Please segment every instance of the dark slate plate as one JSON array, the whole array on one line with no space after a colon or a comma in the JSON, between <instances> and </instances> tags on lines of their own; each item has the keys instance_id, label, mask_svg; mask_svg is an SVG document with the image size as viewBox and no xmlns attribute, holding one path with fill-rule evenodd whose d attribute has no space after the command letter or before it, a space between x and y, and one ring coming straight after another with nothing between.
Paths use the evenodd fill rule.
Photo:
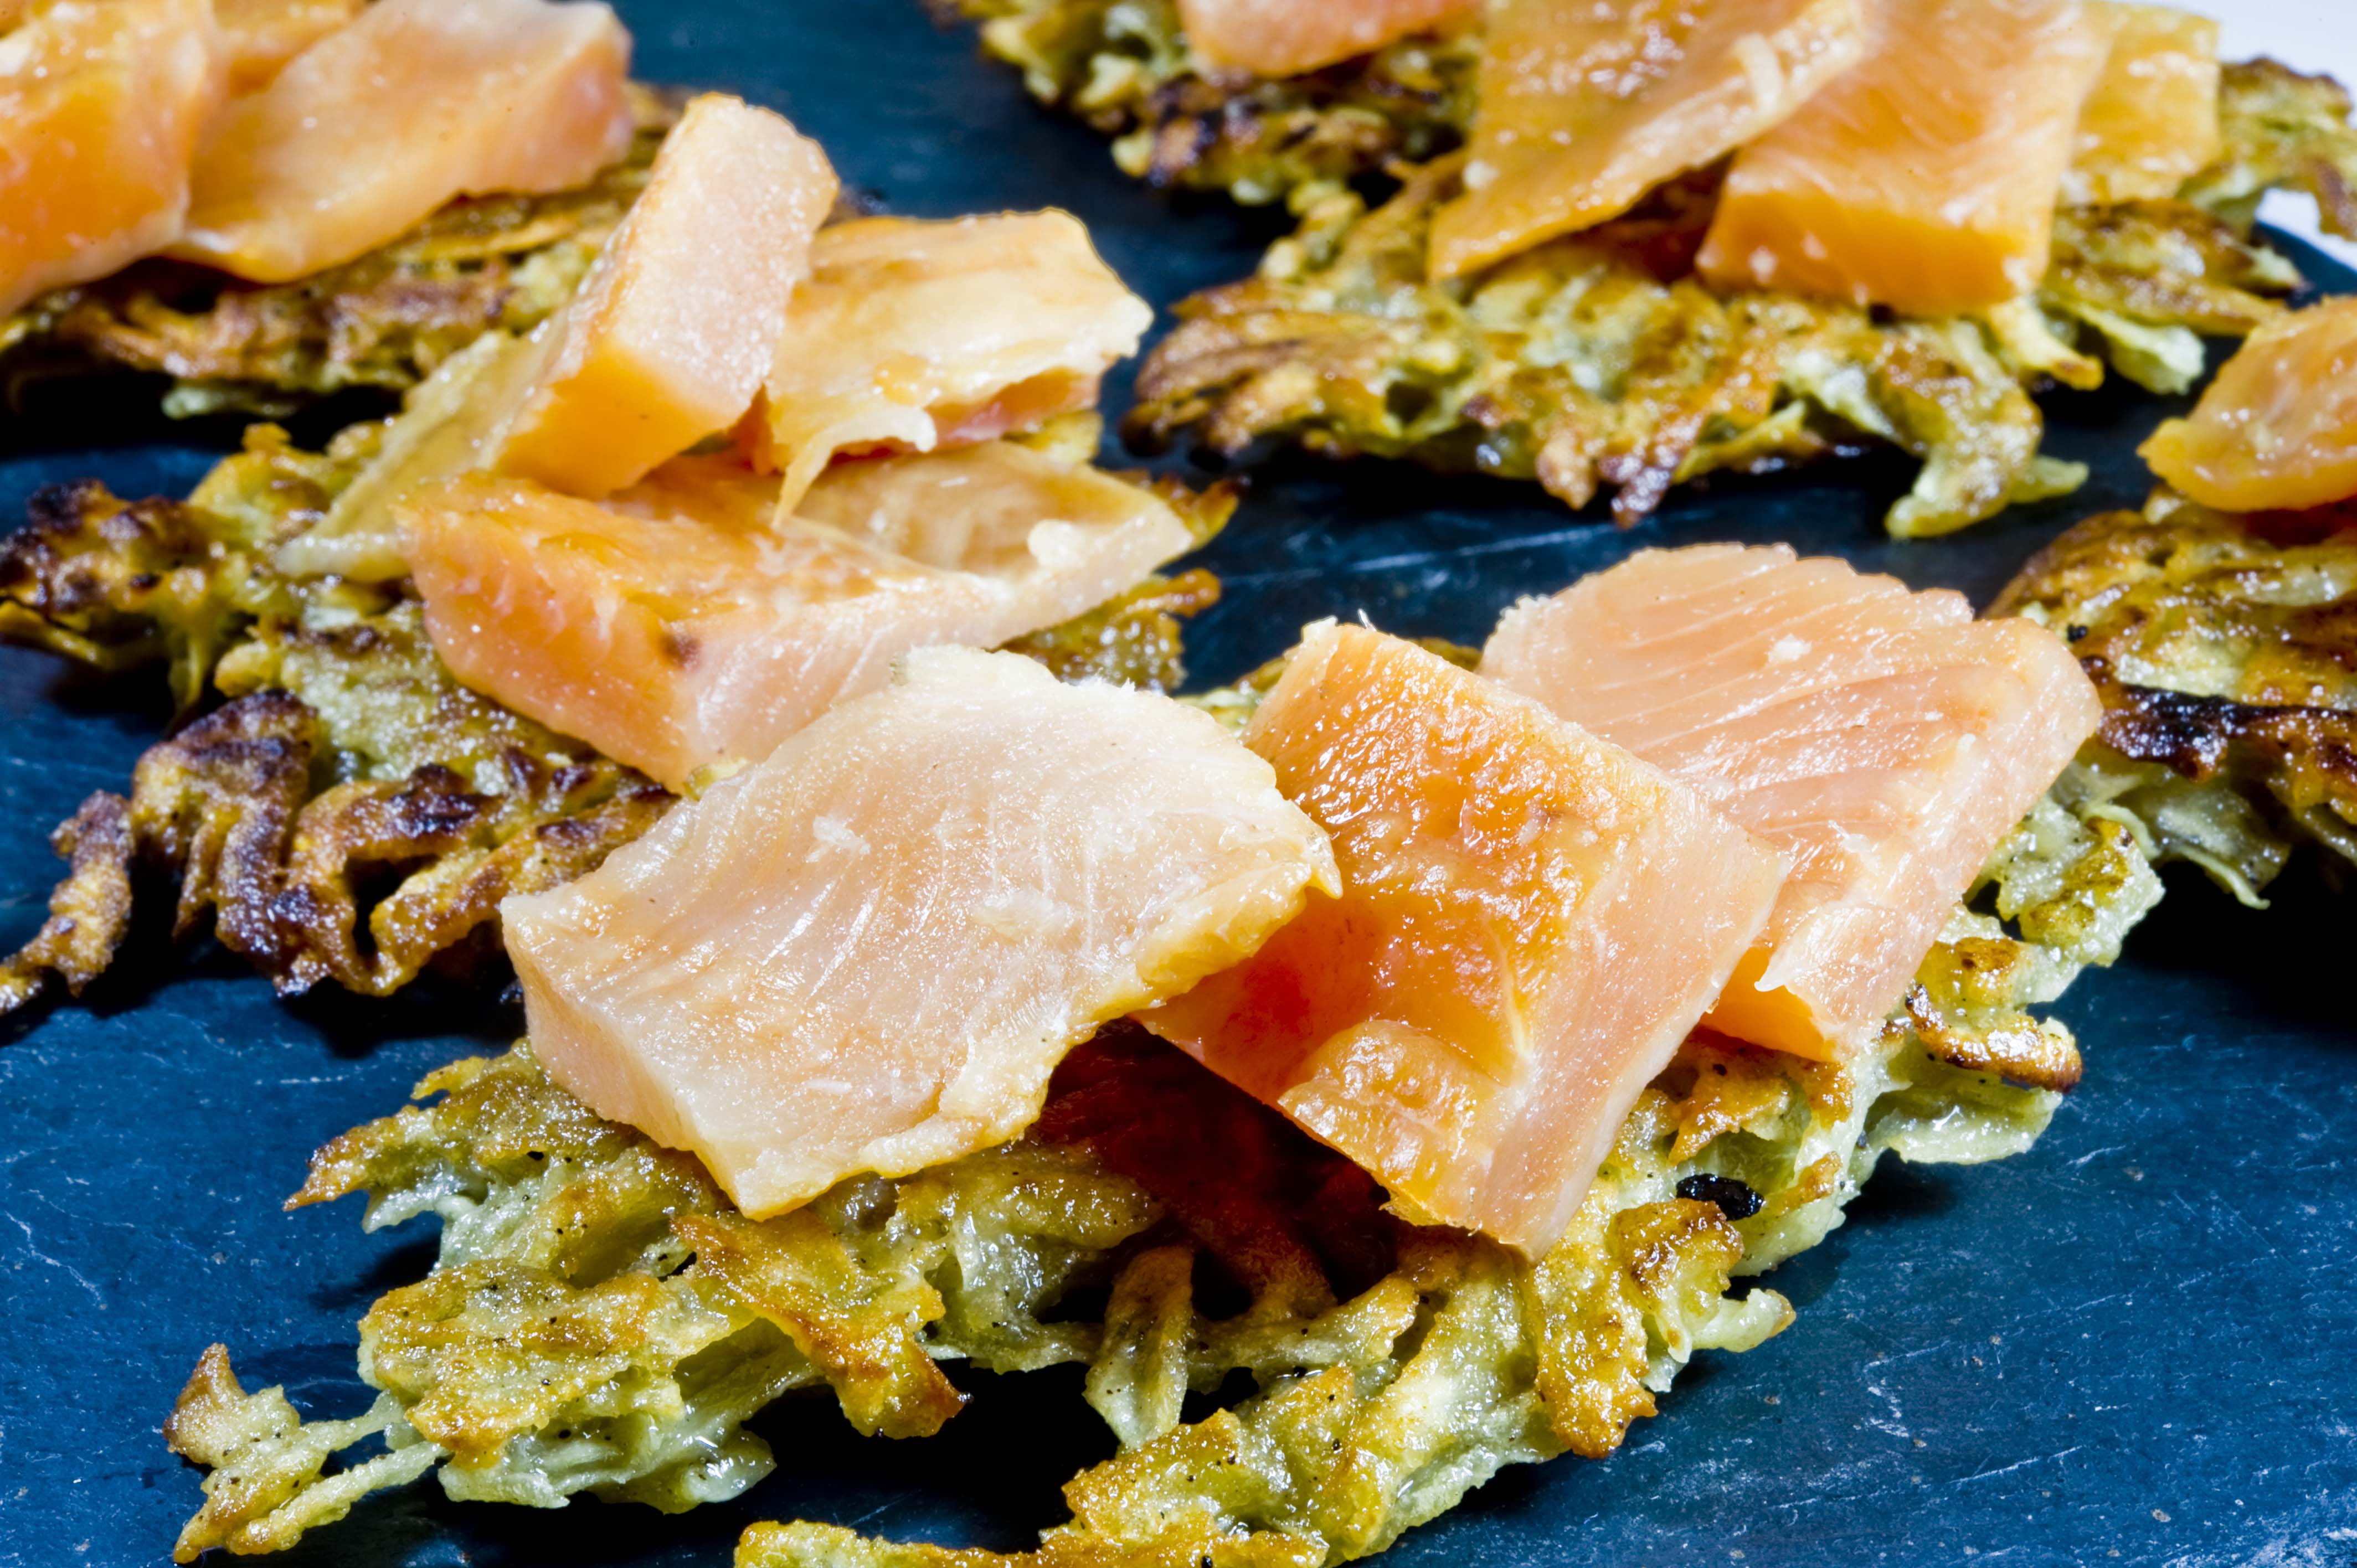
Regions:
<instances>
[{"instance_id":1,"label":"dark slate plate","mask_svg":"<svg viewBox=\"0 0 2357 1568\"><path fill-rule=\"evenodd\" d=\"M2345 1020L2350 909L2306 873L2287 876L2274 910L2253 914L2184 875L2117 970L2084 978L2058 1011L2083 1036L2090 1074L2031 1155L1980 1169L1886 1165L1839 1233L1771 1279L1801 1309L1792 1330L1747 1357L1704 1356L1613 1460L1514 1469L1395 1549L1401 1564L2210 1564L2348 1565L2357 1561L2357 1045ZM363 1237L356 1205L280 1212L316 1144L396 1104L417 1076L464 1050L505 1042L520 1021L487 995L421 990L382 1004L328 995L291 1004L210 946L174 953L153 934L94 998L0 1034L0 1553L27 1565L158 1563L199 1493L156 1429L200 1349L225 1337L250 1385L283 1381L307 1412L349 1414L367 1402L352 1369L353 1320L377 1293L422 1271L432 1249L425 1228ZM1437 479L1384 465L1275 464L1211 559L1231 592L1193 637L1199 676L1222 681L1279 650L1305 618L1364 610L1388 628L1478 640L1501 607L1651 543L1778 539L1986 599L2036 546L2077 515L2138 500L2147 481L2131 448L2165 410L2152 399L2115 392L2055 403L2052 449L2095 466L2088 489L1941 542L1890 543L1876 521L1907 475L1893 462L1684 495L1634 533L1561 512L1530 489ZM1112 263L1157 303L1245 273L1281 220L1134 188L1084 130L1046 117L909 0L623 0L649 78L727 88L783 109L827 145L849 182L911 215L1060 204L1085 217ZM287 1564L721 1564L746 1521L804 1515L899 1537L1016 1548L1061 1515L1056 1485L1110 1446L1068 1374L968 1380L982 1397L933 1442L859 1441L824 1401L774 1411L762 1422L780 1470L743 1500L677 1519L587 1500L556 1513L448 1503L431 1487L373 1500L286 1559ZM162 719L156 681L91 682L38 656L4 652L0 672L0 943L31 933L54 871L41 837L91 789L118 788ZM0 425L0 518L43 482L95 474L125 494L184 491L234 432L162 428L120 392ZM2312 278L2357 289L2357 277L2294 247Z\"/></svg>"}]
</instances>

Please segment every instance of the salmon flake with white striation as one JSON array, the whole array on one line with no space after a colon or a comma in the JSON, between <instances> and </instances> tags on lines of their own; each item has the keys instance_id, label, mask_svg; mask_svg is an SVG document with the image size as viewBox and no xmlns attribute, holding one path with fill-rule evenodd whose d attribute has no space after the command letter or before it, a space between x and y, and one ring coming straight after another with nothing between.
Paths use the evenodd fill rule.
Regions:
<instances>
[{"instance_id":1,"label":"salmon flake with white striation","mask_svg":"<svg viewBox=\"0 0 2357 1568\"><path fill-rule=\"evenodd\" d=\"M1020 656L939 649L910 655L897 684L823 717L758 766L721 782L596 873L548 897L511 900L501 912L538 1052L556 1080L600 1112L700 1155L741 1208L756 1218L785 1211L861 1172L899 1176L1015 1138L1038 1114L1055 1065L1101 1024L1168 997L1246 956L1338 873L1323 833L1278 793L1273 771L1207 717L1161 696L1099 684L1067 686Z\"/></svg>"},{"instance_id":2,"label":"salmon flake with white striation","mask_svg":"<svg viewBox=\"0 0 2357 1568\"><path fill-rule=\"evenodd\" d=\"M1773 917L1706 1022L1738 1038L1823 1059L1857 1049L1879 1028L1993 851L2061 772L2101 716L2095 693L2059 638L2023 620L1975 621L1967 601L1953 591L1916 592L1831 558L1797 558L1790 547L1700 546L1643 552L1545 600L1526 600L1504 617L1482 655L1482 671L1690 783L1728 815L1794 855L1794 866Z\"/></svg>"},{"instance_id":3,"label":"salmon flake with white striation","mask_svg":"<svg viewBox=\"0 0 2357 1568\"><path fill-rule=\"evenodd\" d=\"M878 217L823 229L813 246L811 274L794 294L766 387L746 435L757 460L785 474L780 511L791 509L834 456L887 450L915 451L987 440L1095 403L1102 373L1136 350L1153 314L1097 254L1083 225L1068 213L1045 210L932 221Z\"/></svg>"},{"instance_id":4,"label":"salmon flake with white striation","mask_svg":"<svg viewBox=\"0 0 2357 1568\"><path fill-rule=\"evenodd\" d=\"M1010 441L839 465L802 499L801 517L774 521L778 486L723 456L679 458L604 504L583 501L528 482L472 476L425 489L402 507L407 553L437 651L463 683L681 789L703 768L755 761L836 702L882 686L895 657L923 645L991 646L1067 620L1113 599L1197 541L1173 506L1153 491Z\"/></svg>"},{"instance_id":5,"label":"salmon flake with white striation","mask_svg":"<svg viewBox=\"0 0 2357 1568\"><path fill-rule=\"evenodd\" d=\"M1340 897L1318 897L1254 956L1140 1020L1354 1160L1384 1184L1395 1209L1423 1221L1477 1229L1536 1256L1564 1234L1643 1086L1667 1064L1768 922L1788 861L1664 773L1521 697L1402 639L1330 622L1313 627L1243 735L1275 768L1280 787L1329 832L1346 884Z\"/></svg>"}]
</instances>

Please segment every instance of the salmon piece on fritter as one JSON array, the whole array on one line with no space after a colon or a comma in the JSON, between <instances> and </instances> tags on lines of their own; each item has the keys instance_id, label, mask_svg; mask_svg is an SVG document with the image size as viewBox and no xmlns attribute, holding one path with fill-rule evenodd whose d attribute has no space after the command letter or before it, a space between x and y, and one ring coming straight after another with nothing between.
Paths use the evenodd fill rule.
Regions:
<instances>
[{"instance_id":1,"label":"salmon piece on fritter","mask_svg":"<svg viewBox=\"0 0 2357 1568\"><path fill-rule=\"evenodd\" d=\"M281 572L385 582L408 575L393 507L422 485L485 467L535 479L567 494L598 499L636 481L698 440L731 428L756 397L793 286L806 265L810 239L833 199L836 180L823 156L780 118L732 99L710 96L694 101L659 154L647 188L595 263L573 303L527 340L492 330L447 359L409 395L376 456L315 525L275 553Z\"/></svg>"},{"instance_id":2,"label":"salmon piece on fritter","mask_svg":"<svg viewBox=\"0 0 2357 1568\"><path fill-rule=\"evenodd\" d=\"M750 406L768 373L793 291L808 273L812 241L834 201L838 179L823 154L780 116L732 97L706 94L692 102L656 157L649 181L564 312L542 328L549 360L508 425L493 462L498 468L579 496L599 498L621 489L705 437L732 428Z\"/></svg>"},{"instance_id":3,"label":"salmon piece on fritter","mask_svg":"<svg viewBox=\"0 0 2357 1568\"><path fill-rule=\"evenodd\" d=\"M1067 213L1050 211L938 220L870 218L823 229L813 247L811 275L793 295L759 407L746 432L757 462L785 474L781 498L791 507L836 454L892 450L919 451L991 439L1095 403L1103 372L1135 351L1153 315L1098 256L1082 224Z\"/></svg>"},{"instance_id":4,"label":"salmon piece on fritter","mask_svg":"<svg viewBox=\"0 0 2357 1568\"><path fill-rule=\"evenodd\" d=\"M2081 108L2103 67L2108 39L2077 0L1868 0L1866 57L1735 159L1697 264L1717 286L1783 289L1933 317L1986 308L2034 290L2047 270L2054 207L2074 145Z\"/></svg>"},{"instance_id":5,"label":"salmon piece on fritter","mask_svg":"<svg viewBox=\"0 0 2357 1568\"><path fill-rule=\"evenodd\" d=\"M190 197L190 173L200 135L222 100L223 71L210 0L49 0L26 7L0 49L0 316L53 288L102 277L173 240L180 231Z\"/></svg>"},{"instance_id":6,"label":"salmon piece on fritter","mask_svg":"<svg viewBox=\"0 0 2357 1568\"><path fill-rule=\"evenodd\" d=\"M824 716L759 764L673 810L651 832L568 886L502 905L504 936L523 986L533 1047L554 1079L597 1112L701 1157L743 1211L758 1219L794 1207L856 1174L905 1175L1013 1138L1037 1117L1058 1061L1103 1024L1169 995L1247 955L1335 873L1323 835L1278 793L1269 767L1205 716L1163 696L1097 683L1065 685L1021 656L942 649L910 654L895 683Z\"/></svg>"},{"instance_id":7,"label":"salmon piece on fritter","mask_svg":"<svg viewBox=\"0 0 2357 1568\"><path fill-rule=\"evenodd\" d=\"M1483 654L1483 672L1664 768L1793 858L1773 916L1706 1021L1724 1034L1824 1060L1860 1044L1882 1023L1989 854L2068 763L2101 716L2095 692L2059 638L2023 619L1975 620L1960 594L1910 591L1891 578L1859 575L1840 560L1797 558L1788 547L1703 546L1641 553L1551 597L1510 609Z\"/></svg>"},{"instance_id":8,"label":"salmon piece on fritter","mask_svg":"<svg viewBox=\"0 0 2357 1568\"><path fill-rule=\"evenodd\" d=\"M1370 1171L1408 1218L1480 1230L1531 1252L1544 1251L1568 1223L1633 1103L1715 999L1768 918L1784 877L1784 857L1652 766L1411 642L1329 622L1311 630L1243 735L1275 768L1279 787L1329 834L1343 880L1340 897L1318 896L1252 958L1140 1019Z\"/></svg>"},{"instance_id":9,"label":"salmon piece on fritter","mask_svg":"<svg viewBox=\"0 0 2357 1568\"><path fill-rule=\"evenodd\" d=\"M424 487L394 508L436 650L463 683L679 789L705 766L756 760L841 699L881 686L894 659L916 647L951 643L986 647L1068 619L1114 596L1194 542L1180 517L1150 491L1006 442L841 466L823 477L791 519L775 517L778 485L724 457L683 457L603 503L565 496L529 481L476 474Z\"/></svg>"},{"instance_id":10,"label":"salmon piece on fritter","mask_svg":"<svg viewBox=\"0 0 2357 1568\"><path fill-rule=\"evenodd\" d=\"M1483 40L1464 194L1439 210L1432 231L1430 273L1444 279L1472 272L1538 242L1618 217L1664 179L1715 161L1776 125L1863 54L1862 0L1649 0L1607 7L1584 0L1504 0L1491 8Z\"/></svg>"},{"instance_id":11,"label":"salmon piece on fritter","mask_svg":"<svg viewBox=\"0 0 2357 1568\"><path fill-rule=\"evenodd\" d=\"M1378 49L1416 33L1453 31L1481 20L1482 0L1178 0L1185 40L1197 57L1211 67L1275 78L1301 74Z\"/></svg>"},{"instance_id":12,"label":"salmon piece on fritter","mask_svg":"<svg viewBox=\"0 0 2357 1568\"><path fill-rule=\"evenodd\" d=\"M350 260L389 242L459 195L561 190L581 184L627 151L634 126L627 94L630 38L608 6L586 0L375 0L354 20L305 49L260 91L232 102L210 131L197 166L186 234L172 252L258 282L286 282Z\"/></svg>"},{"instance_id":13,"label":"salmon piece on fritter","mask_svg":"<svg viewBox=\"0 0 2357 1568\"><path fill-rule=\"evenodd\" d=\"M2329 299L2257 328L2219 371L2190 416L2167 420L2138 449L2154 472L2182 494L2217 510L2239 512L2306 510L2357 497L2357 297Z\"/></svg>"},{"instance_id":14,"label":"salmon piece on fritter","mask_svg":"<svg viewBox=\"0 0 2357 1568\"><path fill-rule=\"evenodd\" d=\"M2214 20L2171 7L2112 0L2086 0L2087 13L2104 31L2108 45L2104 69L2082 110L2062 199L2071 204L2110 204L2173 198L2186 180L2216 160L2221 153L2219 27Z\"/></svg>"}]
</instances>

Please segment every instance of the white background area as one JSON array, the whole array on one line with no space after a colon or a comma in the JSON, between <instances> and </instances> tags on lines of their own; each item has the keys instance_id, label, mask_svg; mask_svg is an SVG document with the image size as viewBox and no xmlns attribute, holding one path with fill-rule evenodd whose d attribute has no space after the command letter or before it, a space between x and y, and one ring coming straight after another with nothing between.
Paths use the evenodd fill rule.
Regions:
<instances>
[{"instance_id":1,"label":"white background area","mask_svg":"<svg viewBox=\"0 0 2357 1568\"><path fill-rule=\"evenodd\" d=\"M2357 90L2357 0L2180 0L2186 8L2216 17L2222 24L2221 56L2229 61L2266 54L2306 73L2325 72ZM2273 193L2266 199L2261 215L2266 221L2319 244L2346 263L2357 266L2357 243L2318 236L2314 205L2307 197Z\"/></svg>"}]
</instances>

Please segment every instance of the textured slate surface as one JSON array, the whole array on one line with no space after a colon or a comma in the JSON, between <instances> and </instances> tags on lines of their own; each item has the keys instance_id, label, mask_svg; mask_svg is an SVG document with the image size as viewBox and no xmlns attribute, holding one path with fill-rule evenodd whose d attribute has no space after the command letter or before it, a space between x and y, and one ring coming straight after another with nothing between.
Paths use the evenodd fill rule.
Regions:
<instances>
[{"instance_id":1,"label":"textured slate surface","mask_svg":"<svg viewBox=\"0 0 2357 1568\"><path fill-rule=\"evenodd\" d=\"M1748 1357L1705 1356L1616 1459L1512 1471L1395 1550L1402 1564L2305 1564L2357 1562L2356 1042L2346 1019L2350 905L2296 874L2271 911L2252 914L2184 876L2118 970L2085 978L2059 1010L2083 1036L2090 1075L2032 1155L1982 1169L1885 1167L1842 1232L1771 1279L1801 1309L1795 1327ZM153 935L103 994L0 1035L0 1562L37 1564L156 1563L199 1494L195 1476L162 1450L158 1423L203 1345L226 1337L250 1383L285 1381L306 1411L344 1414L366 1402L351 1369L352 1321L376 1293L423 1270L431 1244L424 1229L362 1237L356 1205L281 1213L315 1144L395 1104L415 1077L464 1049L505 1040L519 1022L486 995L423 993L382 1004L324 997L289 1005L209 946L173 954ZM1213 557L1232 595L1196 636L1198 674L1221 680L1278 650L1303 618L1363 609L1390 628L1478 639L1500 607L1652 542L1781 539L1984 598L2070 517L2136 499L2146 482L2129 450L2162 411L2149 399L2102 395L2057 404L2053 449L2096 464L2088 491L1943 542L1890 544L1874 521L1905 476L1895 463L1683 498L1634 534L1562 513L1525 489L1437 480L1381 466L1275 465ZM784 109L827 144L849 180L913 215L1057 203L1083 215L1113 263L1158 303L1245 271L1277 220L1132 189L1085 132L1045 118L906 0L724 3L625 3L650 77L726 87ZM824 1402L770 1412L780 1472L740 1502L678 1519L586 1501L554 1514L449 1504L430 1487L371 1502L289 1560L308 1564L721 1563L746 1520L802 1514L905 1537L1013 1547L1060 1515L1055 1486L1107 1444L1069 1375L999 1381L934 1442L859 1441ZM41 834L90 789L117 787L161 718L152 682L87 682L30 654L0 653L0 942L30 933L53 871ZM0 518L43 481L95 473L127 493L184 490L224 432L156 431L115 403L0 426Z\"/></svg>"}]
</instances>

